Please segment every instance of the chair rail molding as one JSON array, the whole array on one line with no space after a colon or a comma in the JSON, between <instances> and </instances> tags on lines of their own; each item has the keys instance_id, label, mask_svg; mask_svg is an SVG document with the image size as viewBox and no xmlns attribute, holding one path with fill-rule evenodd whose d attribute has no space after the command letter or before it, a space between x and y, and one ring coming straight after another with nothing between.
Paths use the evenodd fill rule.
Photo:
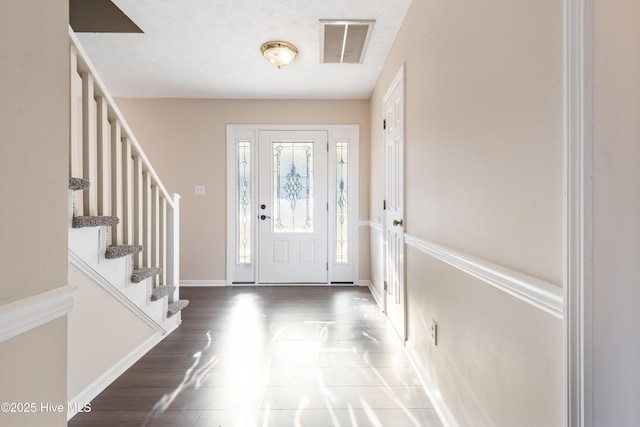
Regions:
<instances>
[{"instance_id":1,"label":"chair rail molding","mask_svg":"<svg viewBox=\"0 0 640 427\"><path fill-rule=\"evenodd\" d=\"M75 286L66 285L62 287L57 288L31 296L0 306L0 342L3 342L64 316L71 312L74 305L73 296L77 289Z\"/></svg>"},{"instance_id":2,"label":"chair rail molding","mask_svg":"<svg viewBox=\"0 0 640 427\"><path fill-rule=\"evenodd\" d=\"M361 227L368 227L375 231L382 232L383 230L383 225L380 223L374 221L368 220L360 220L358 224L360 228Z\"/></svg>"},{"instance_id":3,"label":"chair rail molding","mask_svg":"<svg viewBox=\"0 0 640 427\"><path fill-rule=\"evenodd\" d=\"M562 288L533 277L523 274L438 244L409 235L405 235L405 241L407 245L450 265L487 283L523 301L560 319L564 318L564 301Z\"/></svg>"}]
</instances>

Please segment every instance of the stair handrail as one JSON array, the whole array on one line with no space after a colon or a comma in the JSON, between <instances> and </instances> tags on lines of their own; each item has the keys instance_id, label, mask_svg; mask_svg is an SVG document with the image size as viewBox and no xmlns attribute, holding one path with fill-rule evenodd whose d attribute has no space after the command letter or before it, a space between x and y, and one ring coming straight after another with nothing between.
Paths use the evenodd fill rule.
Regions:
<instances>
[{"instance_id":1,"label":"stair handrail","mask_svg":"<svg viewBox=\"0 0 640 427\"><path fill-rule=\"evenodd\" d=\"M134 268L149 267L160 267L159 277L154 278L155 285L176 285L175 294L170 296L169 301L179 294L179 195L169 193L151 163L73 30L69 26L71 83L72 91L71 106L70 177L84 178L90 182L95 181L85 195L75 193L73 197L73 216L90 216L117 217L118 221L111 219L107 222L112 226L110 239L113 245L143 246L144 252L134 250ZM82 84L82 139L76 135L78 120L74 80L79 74ZM111 138L106 138L110 128Z\"/></svg>"},{"instance_id":2,"label":"stair handrail","mask_svg":"<svg viewBox=\"0 0 640 427\"><path fill-rule=\"evenodd\" d=\"M174 196L169 194L152 165L121 112L106 87L104 83L71 27L69 27L69 36L72 44L77 52L78 68L88 72L93 76L95 85L96 92L107 100L112 113L120 123L122 130L123 136L127 136L131 141L133 150L139 155L143 163L160 189L171 208L174 208Z\"/></svg>"}]
</instances>

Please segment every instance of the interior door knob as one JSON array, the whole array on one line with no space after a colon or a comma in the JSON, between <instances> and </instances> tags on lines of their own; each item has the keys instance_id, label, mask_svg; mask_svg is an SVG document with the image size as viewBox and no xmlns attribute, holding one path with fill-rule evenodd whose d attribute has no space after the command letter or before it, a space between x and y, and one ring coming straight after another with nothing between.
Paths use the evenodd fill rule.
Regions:
<instances>
[{"instance_id":1,"label":"interior door knob","mask_svg":"<svg viewBox=\"0 0 640 427\"><path fill-rule=\"evenodd\" d=\"M269 219L271 217L266 215L262 214L264 215L260 215L260 219L263 220Z\"/></svg>"},{"instance_id":2,"label":"interior door knob","mask_svg":"<svg viewBox=\"0 0 640 427\"><path fill-rule=\"evenodd\" d=\"M396 226L401 226L402 228L403 224L403 219L398 219L400 220L393 220L393 225Z\"/></svg>"}]
</instances>

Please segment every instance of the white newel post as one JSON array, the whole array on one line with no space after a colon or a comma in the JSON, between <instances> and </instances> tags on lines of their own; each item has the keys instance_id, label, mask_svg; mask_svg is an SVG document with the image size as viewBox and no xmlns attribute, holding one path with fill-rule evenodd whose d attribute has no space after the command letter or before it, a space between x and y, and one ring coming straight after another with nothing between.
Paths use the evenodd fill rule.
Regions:
<instances>
[{"instance_id":1,"label":"white newel post","mask_svg":"<svg viewBox=\"0 0 640 427\"><path fill-rule=\"evenodd\" d=\"M161 195L160 204L160 234L159 238L160 242L159 249L160 250L159 257L159 266L161 270L159 277L159 285L166 285L167 252L167 201L163 194Z\"/></svg>"},{"instance_id":2,"label":"white newel post","mask_svg":"<svg viewBox=\"0 0 640 427\"><path fill-rule=\"evenodd\" d=\"M168 285L173 285L179 288L179 272L180 252L179 248L180 240L180 221L179 206L181 196L175 192L173 195L173 209L168 209L167 216L167 265L166 280Z\"/></svg>"}]
</instances>

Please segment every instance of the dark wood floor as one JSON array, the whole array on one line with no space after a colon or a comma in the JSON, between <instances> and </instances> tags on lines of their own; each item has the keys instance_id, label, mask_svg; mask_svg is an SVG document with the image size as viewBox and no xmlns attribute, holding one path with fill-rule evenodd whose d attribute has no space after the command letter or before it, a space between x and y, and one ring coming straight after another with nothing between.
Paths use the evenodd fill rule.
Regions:
<instances>
[{"instance_id":1,"label":"dark wood floor","mask_svg":"<svg viewBox=\"0 0 640 427\"><path fill-rule=\"evenodd\" d=\"M91 413L79 413L67 424L72 427L155 426L191 427L220 426L312 426L316 427L341 426L402 426L438 427L442 426L407 359L398 338L366 287L228 287L224 288L181 288L181 297L191 299L191 304L183 313L183 325L139 361L93 401Z\"/></svg>"}]
</instances>

